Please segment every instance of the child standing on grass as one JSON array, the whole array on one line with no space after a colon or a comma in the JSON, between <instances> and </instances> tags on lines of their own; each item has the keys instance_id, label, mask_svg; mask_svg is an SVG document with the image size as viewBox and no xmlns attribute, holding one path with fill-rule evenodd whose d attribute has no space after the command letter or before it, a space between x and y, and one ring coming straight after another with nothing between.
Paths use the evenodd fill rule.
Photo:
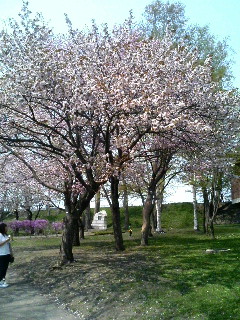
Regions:
<instances>
[{"instance_id":1,"label":"child standing on grass","mask_svg":"<svg viewBox=\"0 0 240 320\"><path fill-rule=\"evenodd\" d=\"M5 280L5 278L7 271L11 255L10 246L10 236L7 235L7 225L4 223L0 223L0 288L4 288L8 287L8 285Z\"/></svg>"},{"instance_id":2,"label":"child standing on grass","mask_svg":"<svg viewBox=\"0 0 240 320\"><path fill-rule=\"evenodd\" d=\"M130 224L129 226L129 230L128 228L129 236L132 236L132 229Z\"/></svg>"}]
</instances>

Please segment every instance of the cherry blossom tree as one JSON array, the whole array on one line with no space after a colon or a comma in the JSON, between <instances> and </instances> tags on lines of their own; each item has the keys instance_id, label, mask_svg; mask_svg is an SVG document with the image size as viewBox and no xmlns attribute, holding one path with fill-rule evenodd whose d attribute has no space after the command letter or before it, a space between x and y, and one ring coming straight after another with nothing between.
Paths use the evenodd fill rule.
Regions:
<instances>
[{"instance_id":1,"label":"cherry blossom tree","mask_svg":"<svg viewBox=\"0 0 240 320\"><path fill-rule=\"evenodd\" d=\"M162 232L161 223L161 215L164 191L166 187L170 182L181 170L182 164L179 160L179 157L174 156L173 158L170 157L168 163L164 162L164 158L169 151L162 148L157 149L153 152L151 152L151 148L149 144L148 148L148 153L144 154L128 166L125 169L123 173L125 183L127 184L127 187L132 196L136 196L140 197L142 202L142 206L144 207L146 199L148 193L148 189L153 175L157 165L157 161L162 164L162 170L165 164L166 173L162 175L162 176L156 184L156 187L153 191L153 202L154 208L152 212L152 228L158 232ZM156 149L156 138L154 142L154 146Z\"/></svg>"},{"instance_id":2,"label":"cherry blossom tree","mask_svg":"<svg viewBox=\"0 0 240 320\"><path fill-rule=\"evenodd\" d=\"M194 184L195 189L200 191L202 193L203 203L203 228L205 233L210 232L211 237L214 238L214 221L215 219L222 201L222 193L224 188L228 185L233 171L234 159L235 159L233 155L237 153L235 148L238 144L238 139L234 139L234 134L230 140L230 138L226 132L226 134L220 145L215 140L215 144L210 147L209 145L202 149L200 153L189 155L187 166L185 167L184 179L192 179L191 183ZM238 132L237 123L236 124L235 130ZM191 178L194 177L194 180ZM194 226L196 226L195 222Z\"/></svg>"},{"instance_id":3,"label":"cherry blossom tree","mask_svg":"<svg viewBox=\"0 0 240 320\"><path fill-rule=\"evenodd\" d=\"M8 207L10 212L17 213L16 219L18 219L19 211L24 211L24 213L27 213L27 219L32 220L33 218L33 209L36 213L35 218L36 219L39 213L39 212L42 207L50 202L49 193L46 188L45 188L34 180L30 171L23 167L21 162L17 161L15 157L8 153L5 153L0 156L0 182L1 192L4 196L2 199L2 204Z\"/></svg>"},{"instance_id":4,"label":"cherry blossom tree","mask_svg":"<svg viewBox=\"0 0 240 320\"><path fill-rule=\"evenodd\" d=\"M216 120L229 113L235 100L231 92L218 92L211 80L211 60L207 59L203 64L199 66L197 53L189 51L186 46L173 44L169 36L159 39L145 39L143 34L134 29L130 19L110 32L106 26L102 32L94 25L89 31L83 32L73 29L69 22L69 35L55 37L40 15L32 16L25 2L19 22L10 19L10 29L3 30L0 35L0 64L1 68L0 91L1 124L0 137L2 148L12 154L31 172L34 179L43 186L63 195L65 203L66 212L61 249L63 263L75 261L72 252L73 230L79 218L99 189L106 181L110 180L111 186L113 226L117 250L123 250L118 193L119 179L125 164L138 156L141 150L146 152L144 139L146 135L160 136L161 143L165 142L164 150L170 150L164 154L166 164L163 169L158 161L156 168L158 176L149 188L149 193L166 170L168 161L183 142L185 149L201 143L214 131ZM151 208L152 194L146 204Z\"/></svg>"}]
</instances>

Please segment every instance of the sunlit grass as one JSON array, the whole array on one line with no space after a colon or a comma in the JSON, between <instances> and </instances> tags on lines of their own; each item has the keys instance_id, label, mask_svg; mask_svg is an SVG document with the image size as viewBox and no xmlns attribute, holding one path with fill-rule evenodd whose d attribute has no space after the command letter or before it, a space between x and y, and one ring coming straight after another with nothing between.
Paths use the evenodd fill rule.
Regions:
<instances>
[{"instance_id":1,"label":"sunlit grass","mask_svg":"<svg viewBox=\"0 0 240 320\"><path fill-rule=\"evenodd\" d=\"M50 247L55 246L59 247L59 246L61 242L61 238L59 237L50 237L52 236L46 237L45 236L39 237L32 236L22 237L17 237L17 236L13 238L12 244L13 248L35 248L42 247L46 249L46 250Z\"/></svg>"},{"instance_id":2,"label":"sunlit grass","mask_svg":"<svg viewBox=\"0 0 240 320\"><path fill-rule=\"evenodd\" d=\"M124 276L123 291L130 292L129 283L138 302L134 308L139 319L204 319L214 320L239 319L240 305L240 286L239 263L240 251L239 247L240 239L239 226L216 226L217 239L213 240L209 237L200 233L195 233L189 229L181 230L173 230L165 234L154 236L147 247L139 247L140 232L135 232L132 238L124 234L126 253L122 255L129 272ZM101 246L105 245L102 237L87 239L82 246L98 248L101 240ZM231 251L207 254L206 249L217 249L227 248ZM104 238L107 242L112 240Z\"/></svg>"}]
</instances>

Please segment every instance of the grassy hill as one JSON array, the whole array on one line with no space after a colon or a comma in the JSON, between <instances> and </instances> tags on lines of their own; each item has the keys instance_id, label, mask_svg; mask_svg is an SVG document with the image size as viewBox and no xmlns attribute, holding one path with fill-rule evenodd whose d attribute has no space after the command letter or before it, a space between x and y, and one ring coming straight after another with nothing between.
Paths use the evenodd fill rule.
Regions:
<instances>
[{"instance_id":1,"label":"grassy hill","mask_svg":"<svg viewBox=\"0 0 240 320\"><path fill-rule=\"evenodd\" d=\"M163 229L172 229L170 228L179 229L188 228L193 226L193 207L192 203L172 203L170 204L164 204L163 206L162 221L162 225ZM129 208L129 212L130 222L133 229L137 228L141 228L142 224L142 206L133 206ZM110 208L102 208L107 211L108 215L107 219L108 223L108 227L111 228L112 226L111 215ZM121 207L121 215L122 227L124 224L124 211ZM199 214L200 221L202 220Z\"/></svg>"}]
</instances>

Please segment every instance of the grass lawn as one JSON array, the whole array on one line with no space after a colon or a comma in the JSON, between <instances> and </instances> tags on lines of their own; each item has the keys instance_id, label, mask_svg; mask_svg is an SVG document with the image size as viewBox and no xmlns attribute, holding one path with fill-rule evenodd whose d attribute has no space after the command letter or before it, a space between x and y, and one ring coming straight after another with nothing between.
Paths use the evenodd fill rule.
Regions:
<instances>
[{"instance_id":1,"label":"grass lawn","mask_svg":"<svg viewBox=\"0 0 240 320\"><path fill-rule=\"evenodd\" d=\"M116 319L139 320L168 319L180 320L184 319L217 320L240 319L240 266L239 262L240 254L240 225L224 226L216 226L216 240L211 240L208 236L194 232L189 228L181 229L169 228L165 234L154 234L147 247L140 247L140 228L133 229L133 236L129 237L127 232L123 234L126 251L119 253L115 252L112 234L100 235L87 235L79 247L74 248L75 263L59 268L51 268L55 263L58 256L60 238L20 239L15 238L13 245L16 255L16 263L11 267L40 288L58 299L62 303L78 314L80 319L90 320L97 319L111 320ZM230 251L207 254L205 249L230 249Z\"/></svg>"}]
</instances>

